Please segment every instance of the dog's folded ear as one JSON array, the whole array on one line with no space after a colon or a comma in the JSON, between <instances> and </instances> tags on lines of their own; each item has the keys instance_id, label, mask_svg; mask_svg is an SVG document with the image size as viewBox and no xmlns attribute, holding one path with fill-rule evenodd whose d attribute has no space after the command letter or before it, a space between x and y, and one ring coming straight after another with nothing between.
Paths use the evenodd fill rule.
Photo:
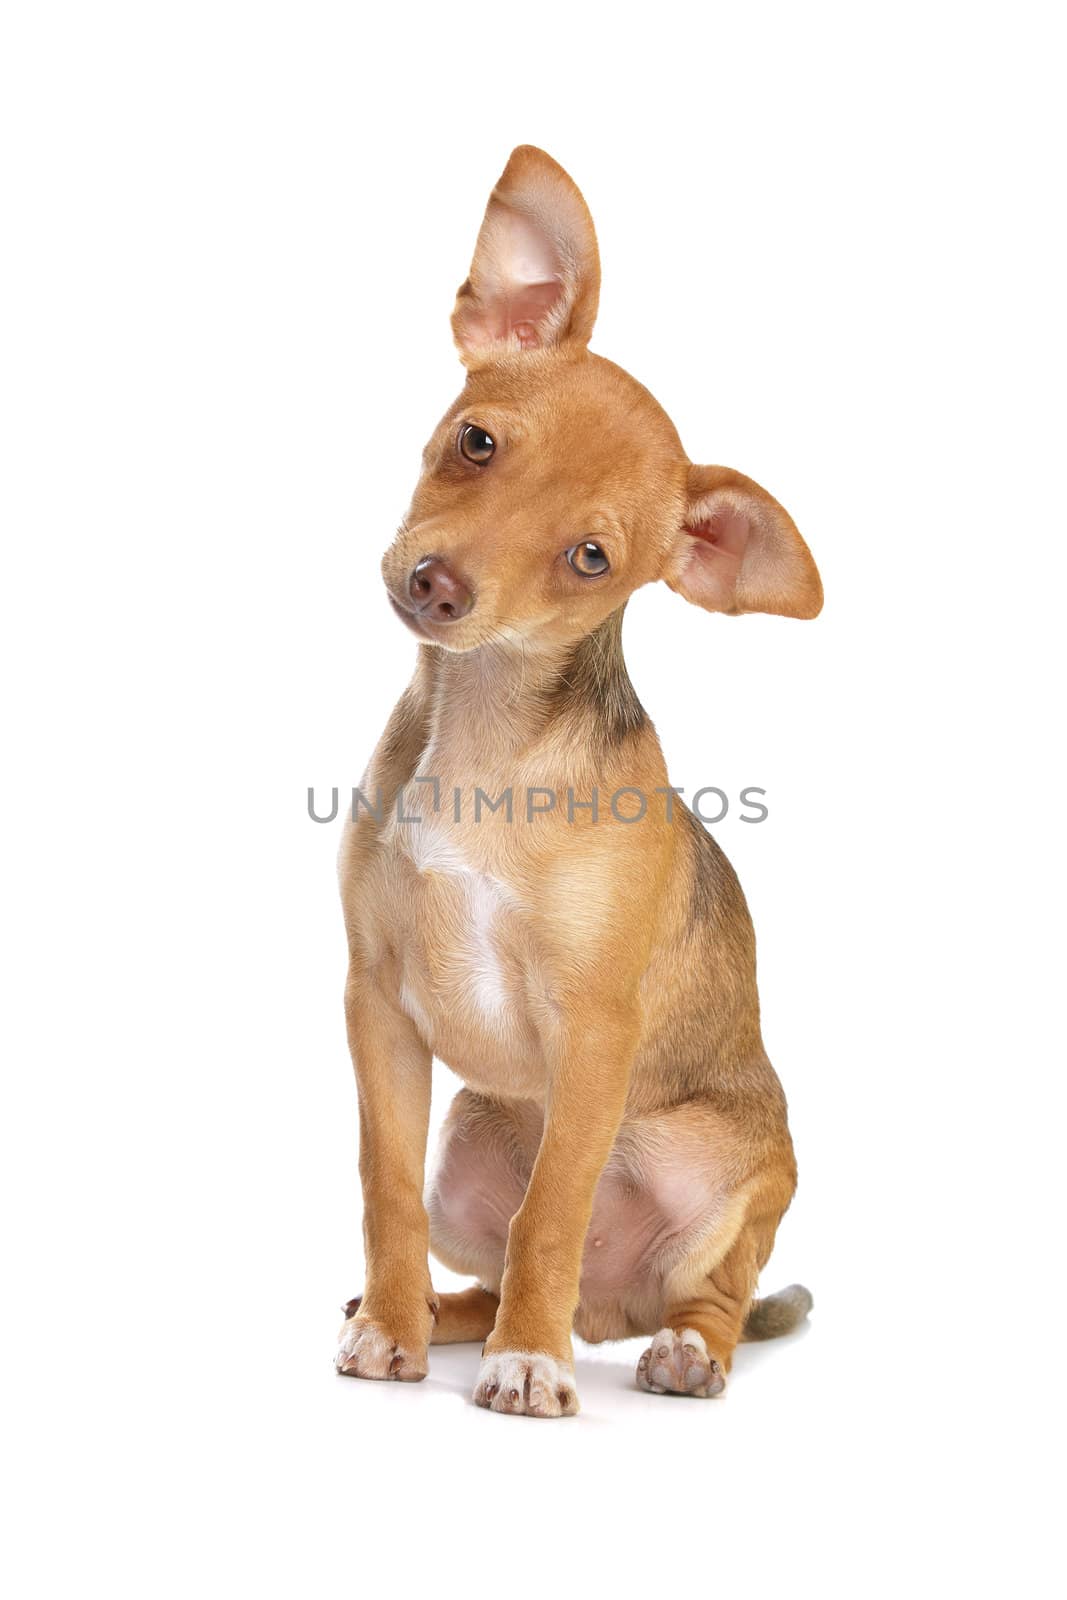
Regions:
<instances>
[{"instance_id":1,"label":"dog's folded ear","mask_svg":"<svg viewBox=\"0 0 1067 1600\"><path fill-rule=\"evenodd\" d=\"M453 333L464 363L474 366L510 351L589 340L597 311L600 277L598 250L592 220L582 195L567 173L546 153L531 145L516 148L490 197L467 281L459 289L452 319Z\"/></svg>"},{"instance_id":2,"label":"dog's folded ear","mask_svg":"<svg viewBox=\"0 0 1067 1600\"><path fill-rule=\"evenodd\" d=\"M734 615L750 612L764 612L798 618L814 618L820 611L823 600L822 584L812 555L789 515L762 487L738 472L719 466L692 466L688 478L688 502L683 524L669 552L663 577L671 588L702 608Z\"/></svg>"}]
</instances>

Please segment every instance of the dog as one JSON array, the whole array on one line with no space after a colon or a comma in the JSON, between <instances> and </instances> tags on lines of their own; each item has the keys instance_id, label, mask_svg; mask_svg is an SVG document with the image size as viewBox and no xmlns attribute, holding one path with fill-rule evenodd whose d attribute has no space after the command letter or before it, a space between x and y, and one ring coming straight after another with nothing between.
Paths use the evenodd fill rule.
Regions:
<instances>
[{"instance_id":1,"label":"dog","mask_svg":"<svg viewBox=\"0 0 1067 1600\"><path fill-rule=\"evenodd\" d=\"M650 1338L635 1375L641 1390L705 1398L722 1394L736 1343L786 1333L807 1316L812 1296L799 1285L758 1301L753 1294L797 1180L784 1094L761 1041L753 933L744 897L726 857L669 784L660 745L626 672L620 630L628 596L656 579L708 612L816 617L823 601L819 572L791 517L762 487L733 469L691 464L666 413L638 381L589 349L601 274L593 221L577 185L543 150L517 147L491 196L451 321L467 382L429 441L412 504L381 566L390 604L419 641L417 667L374 753L342 842L340 872L350 958L345 1014L358 1091L366 1264L365 1291L347 1306L335 1366L346 1376L415 1382L427 1375L430 1344L484 1340L473 1401L497 1413L559 1418L578 1412L571 1339ZM433 1055L464 1080L446 1119L436 1166L423 1191ZM459 1294L433 1292L429 1251L476 1283Z\"/></svg>"}]
</instances>

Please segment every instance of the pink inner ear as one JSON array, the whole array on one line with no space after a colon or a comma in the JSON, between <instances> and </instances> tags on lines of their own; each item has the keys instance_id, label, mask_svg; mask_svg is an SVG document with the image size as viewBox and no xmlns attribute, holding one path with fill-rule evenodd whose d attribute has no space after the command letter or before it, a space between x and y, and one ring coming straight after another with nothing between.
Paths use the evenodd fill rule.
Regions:
<instances>
[{"instance_id":1,"label":"pink inner ear","mask_svg":"<svg viewBox=\"0 0 1067 1600\"><path fill-rule=\"evenodd\" d=\"M726 505L715 508L706 518L695 524L687 523L684 529L689 535L710 545L726 554L740 558L744 554L750 531L750 522L746 514L733 506Z\"/></svg>"},{"instance_id":2,"label":"pink inner ear","mask_svg":"<svg viewBox=\"0 0 1067 1600\"><path fill-rule=\"evenodd\" d=\"M491 210L488 226L488 257L485 284L486 315L484 325L493 339L507 339L514 335L522 348L536 348L544 342L545 322L563 294L558 251L551 234L532 218L506 206Z\"/></svg>"},{"instance_id":3,"label":"pink inner ear","mask_svg":"<svg viewBox=\"0 0 1067 1600\"><path fill-rule=\"evenodd\" d=\"M523 349L536 348L542 344L540 325L562 295L562 284L555 280L551 282L514 285L489 302L481 315L468 315L468 327L476 343L507 340L513 333Z\"/></svg>"},{"instance_id":4,"label":"pink inner ear","mask_svg":"<svg viewBox=\"0 0 1067 1600\"><path fill-rule=\"evenodd\" d=\"M736 507L726 504L711 509L699 522L685 523L684 530L693 540L685 571L685 586L697 603L713 609L728 611L734 606L738 578L751 530L749 517Z\"/></svg>"},{"instance_id":5,"label":"pink inner ear","mask_svg":"<svg viewBox=\"0 0 1067 1600\"><path fill-rule=\"evenodd\" d=\"M562 285L558 279L547 282L528 283L515 287L509 292L505 305L503 336L514 332L522 348L534 348L542 343L538 326L558 301L562 292Z\"/></svg>"}]
</instances>

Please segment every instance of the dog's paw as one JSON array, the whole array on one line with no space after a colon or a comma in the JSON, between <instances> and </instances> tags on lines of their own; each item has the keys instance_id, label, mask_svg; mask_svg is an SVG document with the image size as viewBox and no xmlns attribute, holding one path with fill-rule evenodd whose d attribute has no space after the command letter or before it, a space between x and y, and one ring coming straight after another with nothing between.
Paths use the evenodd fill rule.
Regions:
<instances>
[{"instance_id":1,"label":"dog's paw","mask_svg":"<svg viewBox=\"0 0 1067 1600\"><path fill-rule=\"evenodd\" d=\"M343 1375L370 1379L412 1382L425 1378L428 1371L428 1350L425 1344L399 1342L377 1323L358 1314L349 1317L342 1325L335 1362L337 1372Z\"/></svg>"},{"instance_id":2,"label":"dog's paw","mask_svg":"<svg viewBox=\"0 0 1067 1600\"><path fill-rule=\"evenodd\" d=\"M504 1351L484 1357L473 1394L475 1404L499 1413L540 1417L558 1417L578 1414L579 1406L573 1371L550 1356L540 1353Z\"/></svg>"},{"instance_id":3,"label":"dog's paw","mask_svg":"<svg viewBox=\"0 0 1067 1600\"><path fill-rule=\"evenodd\" d=\"M721 1394L725 1387L725 1375L719 1362L710 1356L702 1336L693 1329L673 1330L665 1327L656 1334L650 1347L640 1357L636 1372L636 1381L639 1388L652 1393L673 1393L704 1398Z\"/></svg>"}]
</instances>

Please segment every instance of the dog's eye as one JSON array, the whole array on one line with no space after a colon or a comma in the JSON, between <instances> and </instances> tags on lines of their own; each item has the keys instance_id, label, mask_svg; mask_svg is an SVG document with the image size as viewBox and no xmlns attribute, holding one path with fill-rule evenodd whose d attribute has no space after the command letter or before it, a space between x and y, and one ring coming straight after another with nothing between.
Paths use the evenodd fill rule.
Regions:
<instances>
[{"instance_id":1,"label":"dog's eye","mask_svg":"<svg viewBox=\"0 0 1067 1600\"><path fill-rule=\"evenodd\" d=\"M606 554L598 544L591 542L585 542L572 547L566 554L569 564L576 573L583 577L589 578L601 575L609 570L610 563Z\"/></svg>"},{"instance_id":2,"label":"dog's eye","mask_svg":"<svg viewBox=\"0 0 1067 1600\"><path fill-rule=\"evenodd\" d=\"M485 430L475 425L467 425L462 428L459 438L459 448L462 455L468 460L476 464L484 464L490 460L496 450L495 441Z\"/></svg>"}]
</instances>

